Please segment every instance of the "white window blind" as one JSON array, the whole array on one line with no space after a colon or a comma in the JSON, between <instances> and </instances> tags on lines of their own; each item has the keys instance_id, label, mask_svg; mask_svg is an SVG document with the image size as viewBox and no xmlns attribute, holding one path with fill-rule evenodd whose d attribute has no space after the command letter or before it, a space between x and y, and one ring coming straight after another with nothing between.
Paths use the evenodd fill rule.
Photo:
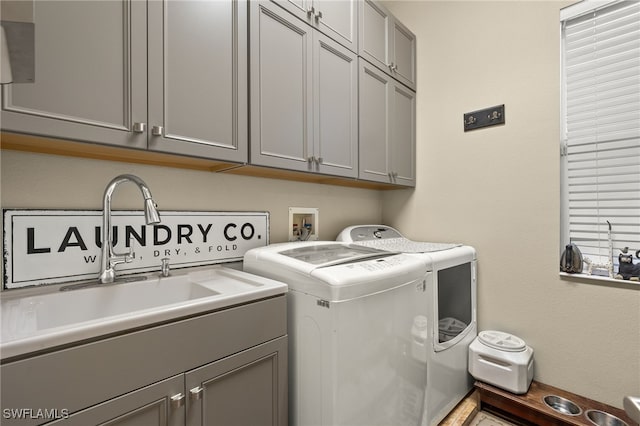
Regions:
<instances>
[{"instance_id":1,"label":"white window blind","mask_svg":"<svg viewBox=\"0 0 640 426\"><path fill-rule=\"evenodd\" d=\"M623 247L628 247L633 253L640 248L640 1L621 1L602 6L577 16L562 20L563 122L562 160L563 170L563 246L570 241L578 246L584 255L596 263L606 263L610 258L607 220L610 224L613 243L612 257L617 272L617 257Z\"/></svg>"}]
</instances>

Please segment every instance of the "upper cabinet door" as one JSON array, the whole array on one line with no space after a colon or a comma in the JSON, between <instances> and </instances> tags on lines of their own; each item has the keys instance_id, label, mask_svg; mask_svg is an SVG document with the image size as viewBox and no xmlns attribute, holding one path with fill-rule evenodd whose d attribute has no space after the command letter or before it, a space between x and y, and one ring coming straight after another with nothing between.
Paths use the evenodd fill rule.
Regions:
<instances>
[{"instance_id":1,"label":"upper cabinet door","mask_svg":"<svg viewBox=\"0 0 640 426\"><path fill-rule=\"evenodd\" d=\"M322 173L351 177L357 177L358 171L357 163L358 149L358 96L358 63L356 54L338 44L331 39L316 31L314 35L314 90L313 94L314 104L314 156L317 162L317 170Z\"/></svg>"},{"instance_id":2,"label":"upper cabinet door","mask_svg":"<svg viewBox=\"0 0 640 426\"><path fill-rule=\"evenodd\" d=\"M390 125L389 164L389 169L391 173L393 183L408 186L415 186L416 176L415 154L416 136L416 104L415 93L403 85L395 82L392 89L392 93L390 101L392 102Z\"/></svg>"},{"instance_id":3,"label":"upper cabinet door","mask_svg":"<svg viewBox=\"0 0 640 426\"><path fill-rule=\"evenodd\" d=\"M390 31L392 18L388 10L378 3L371 0L364 0L360 2L360 15L359 30L360 34L359 49L359 55L386 72L390 71L389 67L391 63L391 36Z\"/></svg>"},{"instance_id":4,"label":"upper cabinet door","mask_svg":"<svg viewBox=\"0 0 640 426\"><path fill-rule=\"evenodd\" d=\"M318 29L326 35L357 54L358 50L358 0L275 0L273 1L304 21Z\"/></svg>"},{"instance_id":5,"label":"upper cabinet door","mask_svg":"<svg viewBox=\"0 0 640 426\"><path fill-rule=\"evenodd\" d=\"M377 67L412 89L416 90L416 37L408 28L394 18L392 14L381 4L374 0L362 0L361 5L359 28L360 33L359 48L359 55Z\"/></svg>"},{"instance_id":6,"label":"upper cabinet door","mask_svg":"<svg viewBox=\"0 0 640 426\"><path fill-rule=\"evenodd\" d=\"M397 20L395 18L393 21L392 43L393 41L392 50L393 76L398 80L412 89L416 90L416 37L409 29Z\"/></svg>"},{"instance_id":7,"label":"upper cabinet door","mask_svg":"<svg viewBox=\"0 0 640 426\"><path fill-rule=\"evenodd\" d=\"M127 147L146 148L146 134L134 132L146 123L147 74L146 41L146 2L117 0L91 1L54 1L36 0L34 4L36 76L33 84L2 85L2 130L20 132L59 138L108 143Z\"/></svg>"},{"instance_id":8,"label":"upper cabinet door","mask_svg":"<svg viewBox=\"0 0 640 426\"><path fill-rule=\"evenodd\" d=\"M261 165L301 171L313 171L312 154L313 121L312 76L312 28L291 16L284 10L270 2L251 2L250 63L251 113L251 163Z\"/></svg>"},{"instance_id":9,"label":"upper cabinet door","mask_svg":"<svg viewBox=\"0 0 640 426\"><path fill-rule=\"evenodd\" d=\"M248 153L247 56L247 4L244 0L204 1L197 0L169 1L148 2L149 24L149 149L231 161L246 162Z\"/></svg>"},{"instance_id":10,"label":"upper cabinet door","mask_svg":"<svg viewBox=\"0 0 640 426\"><path fill-rule=\"evenodd\" d=\"M359 168L359 177L362 179L387 183L393 182L388 162L388 147L390 136L390 112L389 93L393 85L392 78L361 58L359 68Z\"/></svg>"},{"instance_id":11,"label":"upper cabinet door","mask_svg":"<svg viewBox=\"0 0 640 426\"><path fill-rule=\"evenodd\" d=\"M360 60L359 124L360 134L359 157L359 177L362 179L408 186L415 186L415 133L416 111L415 92L364 60Z\"/></svg>"}]
</instances>

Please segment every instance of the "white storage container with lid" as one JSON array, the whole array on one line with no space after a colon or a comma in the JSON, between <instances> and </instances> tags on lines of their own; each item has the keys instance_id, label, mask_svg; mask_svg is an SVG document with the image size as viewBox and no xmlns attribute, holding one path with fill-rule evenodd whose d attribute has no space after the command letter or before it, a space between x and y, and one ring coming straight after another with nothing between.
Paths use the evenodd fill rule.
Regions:
<instances>
[{"instance_id":1,"label":"white storage container with lid","mask_svg":"<svg viewBox=\"0 0 640 426\"><path fill-rule=\"evenodd\" d=\"M488 383L517 394L526 393L533 378L533 350L520 338L505 332L489 330L480 332L476 338L469 347L469 372L475 379Z\"/></svg>"}]
</instances>

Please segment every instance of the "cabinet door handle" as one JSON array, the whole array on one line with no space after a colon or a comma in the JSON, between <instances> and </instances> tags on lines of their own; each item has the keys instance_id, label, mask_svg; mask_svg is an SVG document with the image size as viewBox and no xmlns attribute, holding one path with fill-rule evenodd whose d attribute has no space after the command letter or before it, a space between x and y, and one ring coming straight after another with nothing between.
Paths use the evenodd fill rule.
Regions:
<instances>
[{"instance_id":1,"label":"cabinet door handle","mask_svg":"<svg viewBox=\"0 0 640 426\"><path fill-rule=\"evenodd\" d=\"M317 163L319 164L323 164L323 159L322 157L318 157L317 159Z\"/></svg>"},{"instance_id":2,"label":"cabinet door handle","mask_svg":"<svg viewBox=\"0 0 640 426\"><path fill-rule=\"evenodd\" d=\"M317 23L323 16L322 11L318 11L319 12L315 15L315 19Z\"/></svg>"},{"instance_id":3,"label":"cabinet door handle","mask_svg":"<svg viewBox=\"0 0 640 426\"><path fill-rule=\"evenodd\" d=\"M185 396L182 392L177 394L170 397L170 404L172 409L176 409L179 408L184 405L185 400Z\"/></svg>"},{"instance_id":4,"label":"cabinet door handle","mask_svg":"<svg viewBox=\"0 0 640 426\"><path fill-rule=\"evenodd\" d=\"M307 15L310 19L310 17L315 15L315 7L312 6L311 8L307 9Z\"/></svg>"},{"instance_id":5,"label":"cabinet door handle","mask_svg":"<svg viewBox=\"0 0 640 426\"><path fill-rule=\"evenodd\" d=\"M163 126L153 126L152 129L152 135L155 136L162 136L163 130Z\"/></svg>"},{"instance_id":6,"label":"cabinet door handle","mask_svg":"<svg viewBox=\"0 0 640 426\"><path fill-rule=\"evenodd\" d=\"M146 123L141 122L137 122L133 124L133 129L132 127L133 132L138 133L144 133L146 130Z\"/></svg>"},{"instance_id":7,"label":"cabinet door handle","mask_svg":"<svg viewBox=\"0 0 640 426\"><path fill-rule=\"evenodd\" d=\"M192 401L199 400L202 398L202 395L204 388L200 386L190 389L189 394L190 394L190 398Z\"/></svg>"}]
</instances>

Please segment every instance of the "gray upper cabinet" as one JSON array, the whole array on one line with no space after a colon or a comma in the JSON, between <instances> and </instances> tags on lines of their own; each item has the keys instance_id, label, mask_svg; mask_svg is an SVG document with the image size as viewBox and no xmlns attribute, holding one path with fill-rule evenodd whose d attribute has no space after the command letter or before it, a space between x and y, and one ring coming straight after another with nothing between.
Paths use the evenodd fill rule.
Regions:
<instances>
[{"instance_id":1,"label":"gray upper cabinet","mask_svg":"<svg viewBox=\"0 0 640 426\"><path fill-rule=\"evenodd\" d=\"M250 74L251 100L251 164L292 170L317 172L334 175L353 177L357 176L357 55L290 15L285 11L269 2L253 2L251 6Z\"/></svg>"},{"instance_id":2,"label":"gray upper cabinet","mask_svg":"<svg viewBox=\"0 0 640 426\"><path fill-rule=\"evenodd\" d=\"M359 124L360 134L359 160L360 168L359 177L362 179L408 186L415 186L415 93L367 62L361 59L360 64Z\"/></svg>"},{"instance_id":3,"label":"gray upper cabinet","mask_svg":"<svg viewBox=\"0 0 640 426\"><path fill-rule=\"evenodd\" d=\"M204 2L195 0L175 1L102 0L92 1L52 1L36 0L34 9L36 32L35 48L36 80L35 84L14 84L3 87L2 112L2 129L15 132L168 152L230 161L247 162L247 64L246 36L247 5L244 0Z\"/></svg>"},{"instance_id":4,"label":"gray upper cabinet","mask_svg":"<svg viewBox=\"0 0 640 426\"><path fill-rule=\"evenodd\" d=\"M275 0L273 1L305 22L313 26L329 37L356 53L358 52L358 0Z\"/></svg>"},{"instance_id":5,"label":"gray upper cabinet","mask_svg":"<svg viewBox=\"0 0 640 426\"><path fill-rule=\"evenodd\" d=\"M376 0L183 0L179 1L133 0L52 1L34 0L36 83L2 85L1 131L88 142L297 171L405 185L415 185L415 124L416 38ZM55 141L42 140L55 150Z\"/></svg>"},{"instance_id":6,"label":"gray upper cabinet","mask_svg":"<svg viewBox=\"0 0 640 426\"><path fill-rule=\"evenodd\" d=\"M276 6L266 2L252 2L250 12L250 80L251 102L251 163L288 169L304 171L310 170L312 130L311 120L313 107L311 94L312 74L312 28L299 21L290 19L286 12Z\"/></svg>"},{"instance_id":7,"label":"gray upper cabinet","mask_svg":"<svg viewBox=\"0 0 640 426\"><path fill-rule=\"evenodd\" d=\"M149 149L153 150L246 163L248 150L247 61L247 3L243 0L214 1L186 0L182 1L148 1L149 49L149 103L148 118Z\"/></svg>"},{"instance_id":8,"label":"gray upper cabinet","mask_svg":"<svg viewBox=\"0 0 640 426\"><path fill-rule=\"evenodd\" d=\"M359 55L407 86L416 91L416 40L415 35L392 15L382 4L373 0L361 0L360 4L359 23Z\"/></svg>"},{"instance_id":9,"label":"gray upper cabinet","mask_svg":"<svg viewBox=\"0 0 640 426\"><path fill-rule=\"evenodd\" d=\"M34 6L36 75L34 84L14 84L2 86L2 130L93 142L103 142L128 147L147 148L146 134L133 131L146 122L147 96L146 3L138 1L50 1L36 0Z\"/></svg>"},{"instance_id":10,"label":"gray upper cabinet","mask_svg":"<svg viewBox=\"0 0 640 426\"><path fill-rule=\"evenodd\" d=\"M389 169L392 174L392 182L398 184L408 186L415 186L416 174L416 155L415 151L416 139L416 93L403 85L394 82L390 102L392 102L392 107L389 113L393 114L390 120L391 126L390 131L391 137L389 145Z\"/></svg>"},{"instance_id":11,"label":"gray upper cabinet","mask_svg":"<svg viewBox=\"0 0 640 426\"><path fill-rule=\"evenodd\" d=\"M415 91L416 89L416 37L411 31L398 20L393 19L393 29L391 54L392 72L393 77Z\"/></svg>"},{"instance_id":12,"label":"gray upper cabinet","mask_svg":"<svg viewBox=\"0 0 640 426\"><path fill-rule=\"evenodd\" d=\"M314 70L313 79L314 95L314 159L318 172L328 174L350 177L357 177L358 135L357 98L358 88L358 61L356 55L322 34L314 32Z\"/></svg>"}]
</instances>

